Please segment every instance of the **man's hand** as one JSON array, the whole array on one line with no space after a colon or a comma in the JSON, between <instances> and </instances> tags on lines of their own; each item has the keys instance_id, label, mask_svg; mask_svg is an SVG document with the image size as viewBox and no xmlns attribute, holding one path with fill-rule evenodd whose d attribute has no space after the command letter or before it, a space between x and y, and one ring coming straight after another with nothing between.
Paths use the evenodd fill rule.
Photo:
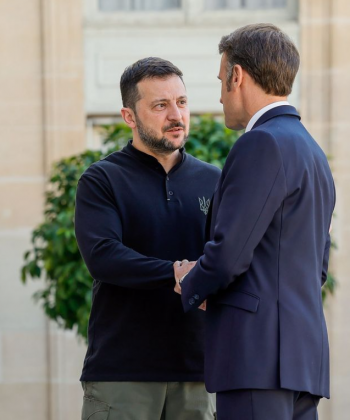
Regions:
<instances>
[{"instance_id":1,"label":"man's hand","mask_svg":"<svg viewBox=\"0 0 350 420\"><path fill-rule=\"evenodd\" d=\"M173 264L174 270L174 275L176 283L174 290L176 293L181 294L181 289L180 280L182 280L186 274L188 274L192 268L196 265L196 261L191 261L190 263L187 259L182 261L177 261Z\"/></svg>"},{"instance_id":2,"label":"man's hand","mask_svg":"<svg viewBox=\"0 0 350 420\"><path fill-rule=\"evenodd\" d=\"M205 301L207 300L203 301L203 303L197 308L202 310L205 311L206 311L206 305L207 301Z\"/></svg>"},{"instance_id":3,"label":"man's hand","mask_svg":"<svg viewBox=\"0 0 350 420\"><path fill-rule=\"evenodd\" d=\"M174 270L174 275L176 283L174 290L176 293L181 294L181 287L180 280L182 280L186 274L188 274L196 264L197 261L193 261L189 262L188 260L184 260L182 261L177 261L173 264ZM206 300L197 308L206 311Z\"/></svg>"}]
</instances>

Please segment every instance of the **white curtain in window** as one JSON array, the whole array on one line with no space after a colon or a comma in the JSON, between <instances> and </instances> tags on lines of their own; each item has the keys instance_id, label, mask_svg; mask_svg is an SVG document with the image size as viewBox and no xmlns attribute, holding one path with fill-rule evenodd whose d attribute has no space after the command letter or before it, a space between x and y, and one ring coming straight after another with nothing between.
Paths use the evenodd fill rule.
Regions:
<instances>
[{"instance_id":1,"label":"white curtain in window","mask_svg":"<svg viewBox=\"0 0 350 420\"><path fill-rule=\"evenodd\" d=\"M229 9L256 9L282 8L287 6L287 0L206 0L206 8L210 10Z\"/></svg>"},{"instance_id":2,"label":"white curtain in window","mask_svg":"<svg viewBox=\"0 0 350 420\"><path fill-rule=\"evenodd\" d=\"M121 10L130 10L130 6L131 0L99 0L99 10L106 12Z\"/></svg>"},{"instance_id":3,"label":"white curtain in window","mask_svg":"<svg viewBox=\"0 0 350 420\"><path fill-rule=\"evenodd\" d=\"M104 12L117 11L159 11L166 10L177 9L181 8L181 0L99 0L99 9Z\"/></svg>"},{"instance_id":4,"label":"white curtain in window","mask_svg":"<svg viewBox=\"0 0 350 420\"><path fill-rule=\"evenodd\" d=\"M242 1L243 0L206 0L206 9L212 10L227 9L237 9L241 7Z\"/></svg>"},{"instance_id":5,"label":"white curtain in window","mask_svg":"<svg viewBox=\"0 0 350 420\"><path fill-rule=\"evenodd\" d=\"M282 8L286 6L287 6L287 0L246 0L242 3L245 3L245 7L248 9L261 9Z\"/></svg>"}]
</instances>

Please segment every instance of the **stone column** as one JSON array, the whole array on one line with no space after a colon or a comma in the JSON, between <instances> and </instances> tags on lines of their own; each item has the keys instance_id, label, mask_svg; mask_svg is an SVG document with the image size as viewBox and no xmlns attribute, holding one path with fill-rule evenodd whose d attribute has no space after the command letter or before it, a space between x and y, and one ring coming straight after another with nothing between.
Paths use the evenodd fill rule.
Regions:
<instances>
[{"instance_id":1,"label":"stone column","mask_svg":"<svg viewBox=\"0 0 350 420\"><path fill-rule=\"evenodd\" d=\"M40 222L43 209L43 195L45 183L44 172L43 148L41 59L40 0L14 0L8 1L0 0L0 181L0 351L0 417L4 420L15 418L27 418L31 420L47 420L49 416L47 379L48 375L46 332L46 320L41 308L34 304L31 297L37 288L41 286L40 282L26 286L22 285L20 279L20 268L23 262L23 252L29 248L30 230Z\"/></svg>"},{"instance_id":2,"label":"stone column","mask_svg":"<svg viewBox=\"0 0 350 420\"><path fill-rule=\"evenodd\" d=\"M300 1L299 23L300 23L301 84L300 97L300 109L303 122L314 136L326 153L329 153L330 132L330 116L331 108L330 85L331 50L330 27L330 22L329 17L331 0L310 0L306 1Z\"/></svg>"},{"instance_id":3,"label":"stone column","mask_svg":"<svg viewBox=\"0 0 350 420\"><path fill-rule=\"evenodd\" d=\"M21 285L20 274L24 251L30 248L29 240L31 231L42 221L44 194L48 174L53 161L85 149L85 132L83 86L83 43L82 12L83 2L79 0L0 0L0 229L0 394L1 420L23 418L30 420L79 419L81 392L78 381L80 367L73 353L79 354L80 349L73 334L57 333L55 328L51 328L40 306L34 303L31 297L36 290L42 287L41 281L29 282L26 286ZM70 363L74 360L77 367L75 372ZM62 374L56 375L57 369Z\"/></svg>"},{"instance_id":4,"label":"stone column","mask_svg":"<svg viewBox=\"0 0 350 420\"><path fill-rule=\"evenodd\" d=\"M334 238L338 247L333 256L332 267L339 283L335 298L329 303L331 318L331 334L332 354L331 361L332 383L331 420L344 420L349 418L350 404L349 394L350 374L350 364L348 359L350 352L350 308L349 304L350 288L349 276L350 272L350 145L349 137L350 127L349 109L350 77L350 56L348 52L350 45L350 3L345 0L331 0L331 20L330 31L331 47L330 98L332 104L330 115L331 120L330 129L330 154L332 158L331 163L333 170L337 192L337 202L334 221Z\"/></svg>"},{"instance_id":5,"label":"stone column","mask_svg":"<svg viewBox=\"0 0 350 420\"><path fill-rule=\"evenodd\" d=\"M83 2L79 0L41 0L42 36L43 99L45 165L48 171L52 163L63 156L75 154L85 148L85 123L83 81Z\"/></svg>"},{"instance_id":6,"label":"stone column","mask_svg":"<svg viewBox=\"0 0 350 420\"><path fill-rule=\"evenodd\" d=\"M84 65L83 54L83 2L79 0L41 0L43 94L43 133L44 155L44 171L48 174L53 162L64 156L72 155L80 152L86 148L85 129L85 119L83 85L83 69ZM75 333L60 331L54 324L48 323L49 398L49 406L50 420L72 420L80 417L80 413L82 401L82 391L79 383L79 379L85 348L83 342L78 345Z\"/></svg>"},{"instance_id":7,"label":"stone column","mask_svg":"<svg viewBox=\"0 0 350 420\"><path fill-rule=\"evenodd\" d=\"M302 120L329 156L337 191L337 199L332 236L338 248L332 252L331 269L338 281L338 285L334 297L329 299L326 306L326 312L331 348L331 401L321 401L320 418L326 420L346 420L349 416L350 404L348 387L350 382L350 366L348 359L350 352L350 308L349 304L350 284L348 280L350 269L350 145L348 139L350 129L349 106L350 78L350 57L348 51L350 44L350 3L345 0L309 0L300 2L300 9L302 68L301 110Z\"/></svg>"}]
</instances>

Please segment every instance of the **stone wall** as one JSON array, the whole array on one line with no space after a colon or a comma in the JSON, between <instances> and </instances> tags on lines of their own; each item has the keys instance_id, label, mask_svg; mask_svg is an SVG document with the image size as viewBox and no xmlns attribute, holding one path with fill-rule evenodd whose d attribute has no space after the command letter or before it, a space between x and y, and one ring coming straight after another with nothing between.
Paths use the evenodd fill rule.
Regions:
<instances>
[{"instance_id":1,"label":"stone wall","mask_svg":"<svg viewBox=\"0 0 350 420\"><path fill-rule=\"evenodd\" d=\"M301 3L300 18L301 48L303 63L301 89L301 113L305 124L329 155L337 192L337 201L333 226L332 237L337 245L337 250L333 251L331 261L331 268L338 281L335 297L328 300L326 313L331 347L331 401L322 401L322 420L344 420L348 418L350 406L349 392L350 380L350 365L348 358L350 351L350 308L349 304L350 284L348 280L350 271L350 144L347 138L350 128L349 109L350 75L350 57L346 50L350 44L350 3L345 0L309 0Z\"/></svg>"},{"instance_id":2,"label":"stone wall","mask_svg":"<svg viewBox=\"0 0 350 420\"><path fill-rule=\"evenodd\" d=\"M2 420L21 418L40 420L79 418L81 392L77 383L85 346L78 347L73 334L63 334L50 325L39 306L34 304L31 295L41 286L40 281L23 286L20 281L20 270L24 251L29 248L30 231L42 220L44 190L47 174L52 162L62 156L75 153L85 148L85 126L83 84L82 5L79 0L26 0L0 0L0 195L1 199L0 214L0 408ZM71 356L81 349L81 356L77 359ZM71 383L76 392L71 393ZM74 352L70 351L73 344Z\"/></svg>"}]
</instances>

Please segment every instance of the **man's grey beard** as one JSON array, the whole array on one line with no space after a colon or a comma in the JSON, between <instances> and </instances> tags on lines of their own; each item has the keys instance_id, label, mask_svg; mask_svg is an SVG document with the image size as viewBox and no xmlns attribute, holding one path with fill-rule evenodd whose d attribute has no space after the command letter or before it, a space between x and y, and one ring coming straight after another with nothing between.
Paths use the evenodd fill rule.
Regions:
<instances>
[{"instance_id":1,"label":"man's grey beard","mask_svg":"<svg viewBox=\"0 0 350 420\"><path fill-rule=\"evenodd\" d=\"M158 138L156 134L152 129L148 129L144 127L144 126L137 116L135 118L139 136L143 143L147 148L155 153L168 155L181 148L184 146L187 140L188 136L185 134L183 140L179 146L175 146L171 141L164 137ZM177 123L173 123L163 129L164 132L170 129L176 127L180 127L184 129L183 134L186 128L184 124L179 122ZM181 131L179 135L183 135Z\"/></svg>"}]
</instances>

